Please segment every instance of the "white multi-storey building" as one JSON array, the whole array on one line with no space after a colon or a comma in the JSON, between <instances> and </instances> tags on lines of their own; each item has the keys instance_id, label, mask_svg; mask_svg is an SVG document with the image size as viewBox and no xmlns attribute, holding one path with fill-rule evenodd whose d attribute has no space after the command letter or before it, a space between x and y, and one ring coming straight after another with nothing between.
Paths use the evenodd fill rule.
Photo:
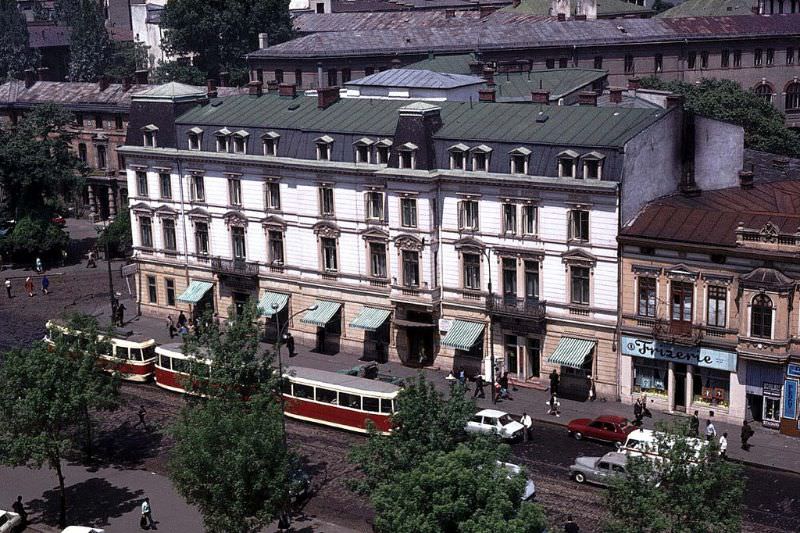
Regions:
<instances>
[{"instance_id":1,"label":"white multi-storey building","mask_svg":"<svg viewBox=\"0 0 800 533\"><path fill-rule=\"evenodd\" d=\"M617 395L616 325L618 289L617 233L622 221L630 219L647 200L676 190L682 166L681 109L640 109L548 106L529 103L414 103L380 100L338 99L338 89L320 90L316 98L295 95L294 86L282 85L279 93L262 93L260 82L251 82L251 94L211 100L198 88L171 84L134 96L126 155L141 308L145 313L163 315L212 309L223 316L249 298L259 299L270 337L286 323L299 340L323 351L360 350L375 357L490 373L490 355L519 382L535 380L560 367L565 388L585 392L590 374L600 395Z\"/></svg>"}]
</instances>

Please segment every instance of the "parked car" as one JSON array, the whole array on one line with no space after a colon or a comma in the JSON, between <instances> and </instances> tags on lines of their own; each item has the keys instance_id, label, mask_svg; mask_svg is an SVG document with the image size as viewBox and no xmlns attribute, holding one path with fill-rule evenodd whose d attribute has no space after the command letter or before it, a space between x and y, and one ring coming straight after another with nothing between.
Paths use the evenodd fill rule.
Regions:
<instances>
[{"instance_id":1,"label":"parked car","mask_svg":"<svg viewBox=\"0 0 800 533\"><path fill-rule=\"evenodd\" d=\"M594 419L583 418L574 420L569 423L567 427L569 434L577 440L588 438L609 442L617 442L624 443L628 435L636 429L626 418L618 416L601 416Z\"/></svg>"},{"instance_id":2,"label":"parked car","mask_svg":"<svg viewBox=\"0 0 800 533\"><path fill-rule=\"evenodd\" d=\"M535 485L533 481L526 476L526 483L524 492L522 498L523 501L528 501L534 499L535 495ZM497 462L509 472L509 478L515 475L521 474L526 475L522 467L512 463L504 463L499 461Z\"/></svg>"},{"instance_id":3,"label":"parked car","mask_svg":"<svg viewBox=\"0 0 800 533\"><path fill-rule=\"evenodd\" d=\"M69 526L63 530L62 529L62 533L105 533L104 529L90 527L80 526Z\"/></svg>"},{"instance_id":4,"label":"parked car","mask_svg":"<svg viewBox=\"0 0 800 533\"><path fill-rule=\"evenodd\" d=\"M627 455L617 452L610 452L601 457L578 457L573 465L569 469L571 478L579 483L590 482L605 486L609 485L612 479L626 474Z\"/></svg>"},{"instance_id":5,"label":"parked car","mask_svg":"<svg viewBox=\"0 0 800 533\"><path fill-rule=\"evenodd\" d=\"M7 511L0 510L0 533L10 533L16 530L17 526L21 525L22 519L19 514Z\"/></svg>"},{"instance_id":6,"label":"parked car","mask_svg":"<svg viewBox=\"0 0 800 533\"><path fill-rule=\"evenodd\" d=\"M504 439L511 440L521 437L524 427L521 423L515 420L506 412L490 409L485 409L476 413L467 423L465 430L470 433L495 434Z\"/></svg>"},{"instance_id":7,"label":"parked car","mask_svg":"<svg viewBox=\"0 0 800 533\"><path fill-rule=\"evenodd\" d=\"M64 217L58 214L54 214L51 218L52 223L62 227L66 225L66 221Z\"/></svg>"},{"instance_id":8,"label":"parked car","mask_svg":"<svg viewBox=\"0 0 800 533\"><path fill-rule=\"evenodd\" d=\"M659 447L659 439L667 447L671 447L675 440L675 437L651 430L645 429L638 429L629 433L624 443L618 445L618 452L634 456L643 456L654 459L663 459L663 454ZM688 445L692 447L695 457L699 460L700 454L703 448L709 445L707 441L691 437L686 437Z\"/></svg>"}]
</instances>

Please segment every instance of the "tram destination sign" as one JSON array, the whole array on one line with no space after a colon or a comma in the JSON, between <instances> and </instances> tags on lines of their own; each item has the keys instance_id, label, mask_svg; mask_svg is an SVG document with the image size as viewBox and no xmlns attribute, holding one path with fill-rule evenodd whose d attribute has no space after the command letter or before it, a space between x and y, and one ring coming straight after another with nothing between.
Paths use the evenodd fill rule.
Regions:
<instances>
[{"instance_id":1,"label":"tram destination sign","mask_svg":"<svg viewBox=\"0 0 800 533\"><path fill-rule=\"evenodd\" d=\"M663 360L733 372L736 371L737 358L736 353L697 346L683 346L654 340L622 335L621 340L621 350L623 355L634 357Z\"/></svg>"}]
</instances>

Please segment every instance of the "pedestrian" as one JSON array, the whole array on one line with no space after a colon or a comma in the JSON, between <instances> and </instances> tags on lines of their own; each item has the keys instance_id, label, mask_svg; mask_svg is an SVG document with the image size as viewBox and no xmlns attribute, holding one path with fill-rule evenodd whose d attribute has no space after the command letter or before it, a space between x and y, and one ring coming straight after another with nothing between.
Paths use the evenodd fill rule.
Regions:
<instances>
[{"instance_id":1,"label":"pedestrian","mask_svg":"<svg viewBox=\"0 0 800 533\"><path fill-rule=\"evenodd\" d=\"M278 521L278 529L279 533L284 533L289 531L291 526L291 519L286 511L281 511Z\"/></svg>"},{"instance_id":2,"label":"pedestrian","mask_svg":"<svg viewBox=\"0 0 800 533\"><path fill-rule=\"evenodd\" d=\"M485 386L484 380L482 374L477 374L475 377L475 390L473 394L473 398L485 398L484 386Z\"/></svg>"},{"instance_id":3,"label":"pedestrian","mask_svg":"<svg viewBox=\"0 0 800 533\"><path fill-rule=\"evenodd\" d=\"M520 421L524 427L524 431L523 433L525 443L530 439L531 435L532 423L532 418L524 411Z\"/></svg>"},{"instance_id":4,"label":"pedestrian","mask_svg":"<svg viewBox=\"0 0 800 533\"><path fill-rule=\"evenodd\" d=\"M466 386L466 379L465 372L463 368L460 368L458 372L458 380L462 386Z\"/></svg>"},{"instance_id":5,"label":"pedestrian","mask_svg":"<svg viewBox=\"0 0 800 533\"><path fill-rule=\"evenodd\" d=\"M706 440L710 442L711 441L715 438L717 434L713 422L709 419L707 421L705 433L706 436Z\"/></svg>"},{"instance_id":6,"label":"pedestrian","mask_svg":"<svg viewBox=\"0 0 800 533\"><path fill-rule=\"evenodd\" d=\"M145 407L141 404L140 408L137 413L139 420L133 427L134 429L140 426L140 425L146 430L148 430L147 425L145 419L146 411Z\"/></svg>"},{"instance_id":7,"label":"pedestrian","mask_svg":"<svg viewBox=\"0 0 800 533\"><path fill-rule=\"evenodd\" d=\"M10 279L6 278L4 283L7 293L8 298L10 299L12 298L11 287L12 289L12 284Z\"/></svg>"},{"instance_id":8,"label":"pedestrian","mask_svg":"<svg viewBox=\"0 0 800 533\"><path fill-rule=\"evenodd\" d=\"M506 370L501 376L499 381L501 386L501 392L505 395L503 396L510 400L514 400L513 399L510 394L510 390L508 373Z\"/></svg>"},{"instance_id":9,"label":"pedestrian","mask_svg":"<svg viewBox=\"0 0 800 533\"><path fill-rule=\"evenodd\" d=\"M41 289L42 291L45 295L49 294L49 283L50 285L49 278L45 275L44 275L41 280Z\"/></svg>"},{"instance_id":10,"label":"pedestrian","mask_svg":"<svg viewBox=\"0 0 800 533\"><path fill-rule=\"evenodd\" d=\"M720 450L720 456L723 458L727 458L726 454L728 445L727 436L728 436L727 432L724 432L722 436L721 436L719 440Z\"/></svg>"},{"instance_id":11,"label":"pedestrian","mask_svg":"<svg viewBox=\"0 0 800 533\"><path fill-rule=\"evenodd\" d=\"M644 415L644 411L642 406L642 402L641 398L637 398L633 408L634 414L634 420L633 425L637 427L642 427L642 420Z\"/></svg>"},{"instance_id":12,"label":"pedestrian","mask_svg":"<svg viewBox=\"0 0 800 533\"><path fill-rule=\"evenodd\" d=\"M547 414L557 416L555 417L560 417L560 409L559 411L560 403L555 394L551 394L550 400L547 402L548 408Z\"/></svg>"},{"instance_id":13,"label":"pedestrian","mask_svg":"<svg viewBox=\"0 0 800 533\"><path fill-rule=\"evenodd\" d=\"M12 505L12 511L20 516L21 522L19 526L21 531L26 528L27 524L28 515L24 508L21 495L19 495L16 500Z\"/></svg>"},{"instance_id":14,"label":"pedestrian","mask_svg":"<svg viewBox=\"0 0 800 533\"><path fill-rule=\"evenodd\" d=\"M560 379L557 372L554 368L549 376L551 395L558 395L558 390Z\"/></svg>"},{"instance_id":15,"label":"pedestrian","mask_svg":"<svg viewBox=\"0 0 800 533\"><path fill-rule=\"evenodd\" d=\"M93 250L88 251L87 259L87 263L86 268L96 268L96 261L95 254Z\"/></svg>"},{"instance_id":16,"label":"pedestrian","mask_svg":"<svg viewBox=\"0 0 800 533\"><path fill-rule=\"evenodd\" d=\"M587 378L588 394L588 400L592 402L596 400L596 394L594 382L592 375L587 375L586 380Z\"/></svg>"},{"instance_id":17,"label":"pedestrian","mask_svg":"<svg viewBox=\"0 0 800 533\"><path fill-rule=\"evenodd\" d=\"M140 526L144 529L157 529L156 525L152 517L152 512L149 497L146 497L143 502L141 506L141 515Z\"/></svg>"},{"instance_id":18,"label":"pedestrian","mask_svg":"<svg viewBox=\"0 0 800 533\"><path fill-rule=\"evenodd\" d=\"M26 292L28 293L29 297L33 297L34 285L31 277L29 275L26 279L25 284L24 284Z\"/></svg>"},{"instance_id":19,"label":"pedestrian","mask_svg":"<svg viewBox=\"0 0 800 533\"><path fill-rule=\"evenodd\" d=\"M750 427L749 422L745 419L742 426L741 431L741 448L746 451L749 451L750 447L748 441L754 435L754 430Z\"/></svg>"},{"instance_id":20,"label":"pedestrian","mask_svg":"<svg viewBox=\"0 0 800 533\"><path fill-rule=\"evenodd\" d=\"M700 423L699 418L699 414L696 409L690 420L690 433L693 437L697 438L699 435L699 427Z\"/></svg>"},{"instance_id":21,"label":"pedestrian","mask_svg":"<svg viewBox=\"0 0 800 533\"><path fill-rule=\"evenodd\" d=\"M37 273L41 273L44 270L42 261L40 257L36 257L35 262L35 269Z\"/></svg>"},{"instance_id":22,"label":"pedestrian","mask_svg":"<svg viewBox=\"0 0 800 533\"><path fill-rule=\"evenodd\" d=\"M182 310L179 314L178 319L178 326L185 326L187 323L187 318Z\"/></svg>"},{"instance_id":23,"label":"pedestrian","mask_svg":"<svg viewBox=\"0 0 800 533\"><path fill-rule=\"evenodd\" d=\"M168 314L167 321L167 327L169 335L171 339L175 337L176 329L174 321L170 314L169 316Z\"/></svg>"},{"instance_id":24,"label":"pedestrian","mask_svg":"<svg viewBox=\"0 0 800 533\"><path fill-rule=\"evenodd\" d=\"M567 519L564 525L564 533L579 533L580 529L576 522L574 521L572 516L568 514Z\"/></svg>"},{"instance_id":25,"label":"pedestrian","mask_svg":"<svg viewBox=\"0 0 800 533\"><path fill-rule=\"evenodd\" d=\"M284 340L288 350L290 358L297 355L295 348L295 342L292 334L287 331L284 336Z\"/></svg>"},{"instance_id":26,"label":"pedestrian","mask_svg":"<svg viewBox=\"0 0 800 533\"><path fill-rule=\"evenodd\" d=\"M124 323L124 312L126 308L123 303L120 302L118 306L116 311L117 313L117 322L118 326L122 327Z\"/></svg>"},{"instance_id":27,"label":"pedestrian","mask_svg":"<svg viewBox=\"0 0 800 533\"><path fill-rule=\"evenodd\" d=\"M62 249L61 252L61 266L65 268L67 261L68 257L68 253L66 249Z\"/></svg>"}]
</instances>

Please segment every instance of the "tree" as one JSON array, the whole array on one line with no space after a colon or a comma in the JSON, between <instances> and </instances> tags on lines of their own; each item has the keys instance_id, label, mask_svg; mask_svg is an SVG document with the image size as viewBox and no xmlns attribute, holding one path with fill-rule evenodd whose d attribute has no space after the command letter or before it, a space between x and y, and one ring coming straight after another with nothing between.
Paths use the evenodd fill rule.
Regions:
<instances>
[{"instance_id":1,"label":"tree","mask_svg":"<svg viewBox=\"0 0 800 533\"><path fill-rule=\"evenodd\" d=\"M34 108L21 119L18 124L0 132L0 186L6 193L4 208L7 216L18 220L27 215L36 218L49 220L55 202L61 199L67 200L82 190L86 167L75 155L71 147L72 134L68 129L74 120L73 115L61 107L54 104L45 104Z\"/></svg>"},{"instance_id":2,"label":"tree","mask_svg":"<svg viewBox=\"0 0 800 533\"><path fill-rule=\"evenodd\" d=\"M292 37L292 25L288 10L289 0L231 0L224 2L213 0L171 0L165 7L161 17L161 25L164 30L164 48L171 55L193 55L195 65L202 71L216 77L221 72L246 67L244 55L258 48L258 33L267 32L272 43L279 43Z\"/></svg>"},{"instance_id":3,"label":"tree","mask_svg":"<svg viewBox=\"0 0 800 533\"><path fill-rule=\"evenodd\" d=\"M110 78L116 80L133 77L138 69L148 69L147 46L140 42L136 41L113 41L111 44L111 52L109 64L105 70L104 74Z\"/></svg>"},{"instance_id":4,"label":"tree","mask_svg":"<svg viewBox=\"0 0 800 533\"><path fill-rule=\"evenodd\" d=\"M26 69L34 67L38 60L37 54L29 47L29 34L25 17L19 9L16 0L0 0L0 80L20 75Z\"/></svg>"},{"instance_id":5,"label":"tree","mask_svg":"<svg viewBox=\"0 0 800 533\"><path fill-rule=\"evenodd\" d=\"M161 62L153 73L153 82L159 84L168 83L173 81L190 85L200 86L205 85L206 79L205 73L198 68L194 66L181 61Z\"/></svg>"},{"instance_id":6,"label":"tree","mask_svg":"<svg viewBox=\"0 0 800 533\"><path fill-rule=\"evenodd\" d=\"M26 216L17 222L10 234L0 238L0 252L5 257L21 263L32 264L37 256L50 263L55 262L61 255L61 251L67 248L69 241L69 236L57 225L46 219L37 219Z\"/></svg>"},{"instance_id":7,"label":"tree","mask_svg":"<svg viewBox=\"0 0 800 533\"><path fill-rule=\"evenodd\" d=\"M625 477L614 480L607 494L607 505L610 515L603 530L613 533L656 532L682 533L739 531L741 527L741 515L744 481L741 467L719 457L719 447L714 442L697 450L697 441L688 437L688 425L663 426L657 436L657 446L664 460L656 460L642 456L628 458Z\"/></svg>"},{"instance_id":8,"label":"tree","mask_svg":"<svg viewBox=\"0 0 800 533\"><path fill-rule=\"evenodd\" d=\"M104 249L107 243L112 256L124 256L132 246L132 242L130 218L130 214L128 210L124 208L116 217L112 223L108 225L98 239L98 246Z\"/></svg>"},{"instance_id":9,"label":"tree","mask_svg":"<svg viewBox=\"0 0 800 533\"><path fill-rule=\"evenodd\" d=\"M673 92L684 96L684 107L687 111L708 117L733 123L743 127L745 131L745 144L748 148L796 157L800 157L800 135L785 126L785 117L772 104L749 90L743 89L738 83L729 80L703 79L698 83L692 84L680 81L664 81L654 77L642 79L642 87Z\"/></svg>"},{"instance_id":10,"label":"tree","mask_svg":"<svg viewBox=\"0 0 800 533\"><path fill-rule=\"evenodd\" d=\"M71 19L69 76L70 81L83 82L95 82L110 67L112 48L99 3L94 0L80 0L77 11Z\"/></svg>"}]
</instances>

